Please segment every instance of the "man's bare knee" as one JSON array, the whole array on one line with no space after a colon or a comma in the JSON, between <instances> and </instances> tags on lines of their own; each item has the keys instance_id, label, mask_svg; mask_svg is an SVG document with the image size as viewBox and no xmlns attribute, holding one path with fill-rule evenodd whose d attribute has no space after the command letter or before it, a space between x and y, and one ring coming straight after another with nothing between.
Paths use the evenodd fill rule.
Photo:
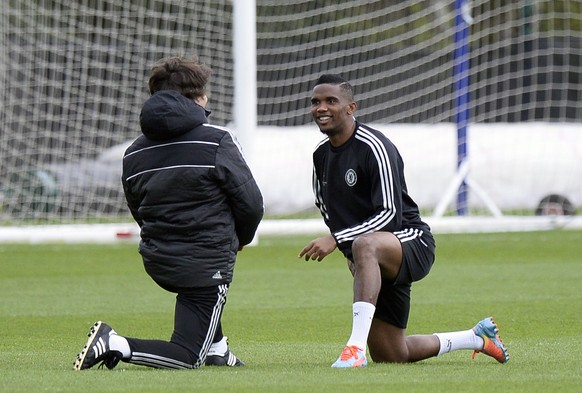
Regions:
<instances>
[{"instance_id":1,"label":"man's bare knee","mask_svg":"<svg viewBox=\"0 0 582 393\"><path fill-rule=\"evenodd\" d=\"M403 346L393 343L393 345L387 345L384 343L377 347L373 345L369 345L369 351L371 359L375 362L380 363L405 363L409 361L409 356L408 351L405 345Z\"/></svg>"},{"instance_id":2,"label":"man's bare knee","mask_svg":"<svg viewBox=\"0 0 582 393\"><path fill-rule=\"evenodd\" d=\"M373 254L375 249L374 241L371 236L363 235L358 237L353 241L352 246L352 251L353 255L356 260L368 253Z\"/></svg>"},{"instance_id":3,"label":"man's bare knee","mask_svg":"<svg viewBox=\"0 0 582 393\"><path fill-rule=\"evenodd\" d=\"M403 363L408 361L408 349L406 343L406 337L405 330L397 327L391 324L378 319L374 317L368 340L368 346L370 357L374 362L383 363Z\"/></svg>"}]
</instances>

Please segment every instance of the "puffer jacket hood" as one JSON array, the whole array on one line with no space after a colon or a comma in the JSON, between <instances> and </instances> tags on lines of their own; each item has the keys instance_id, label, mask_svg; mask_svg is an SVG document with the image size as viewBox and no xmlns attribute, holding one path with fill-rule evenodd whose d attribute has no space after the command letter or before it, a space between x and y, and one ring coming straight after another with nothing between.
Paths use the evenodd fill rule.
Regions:
<instances>
[{"instance_id":1,"label":"puffer jacket hood","mask_svg":"<svg viewBox=\"0 0 582 393\"><path fill-rule=\"evenodd\" d=\"M173 138L187 132L200 125L208 122L204 108L185 97L176 91L169 90L165 90L154 93L144 104L140 116L140 125L142 132L148 139L155 140L163 140Z\"/></svg>"}]
</instances>

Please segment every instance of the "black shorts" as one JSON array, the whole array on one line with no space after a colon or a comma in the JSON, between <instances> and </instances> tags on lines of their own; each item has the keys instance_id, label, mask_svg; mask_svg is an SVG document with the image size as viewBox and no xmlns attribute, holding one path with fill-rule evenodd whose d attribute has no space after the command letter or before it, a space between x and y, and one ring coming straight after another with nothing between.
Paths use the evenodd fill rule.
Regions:
<instances>
[{"instance_id":1,"label":"black shorts","mask_svg":"<svg viewBox=\"0 0 582 393\"><path fill-rule=\"evenodd\" d=\"M395 281L383 280L376 306L375 317L383 321L402 329L406 329L409 316L410 306L410 295L412 282L418 281L425 277L429 272L435 260L435 244L433 236L429 231L418 229L409 228L394 233L401 242L403 255L403 259L400 271Z\"/></svg>"}]
</instances>

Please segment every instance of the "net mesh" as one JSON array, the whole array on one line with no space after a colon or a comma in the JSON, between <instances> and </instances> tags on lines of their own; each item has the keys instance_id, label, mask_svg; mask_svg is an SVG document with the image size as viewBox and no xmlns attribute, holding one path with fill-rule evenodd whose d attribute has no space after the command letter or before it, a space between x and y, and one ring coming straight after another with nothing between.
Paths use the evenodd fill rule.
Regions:
<instances>
[{"instance_id":1,"label":"net mesh","mask_svg":"<svg viewBox=\"0 0 582 393\"><path fill-rule=\"evenodd\" d=\"M223 124L229 119L232 96L231 22L232 6L228 1L111 1L107 0L55 1L25 1L9 0L3 10L0 21L1 48L0 81L4 87L1 96L2 134L0 138L0 177L2 184L3 213L8 217L70 219L128 214L120 188L120 154L101 155L107 149L135 138L139 133L138 122L140 108L147 96L147 79L150 67L157 60L166 56L196 54L203 62L212 63L214 76L209 87L213 95L221 97L212 108L214 121Z\"/></svg>"},{"instance_id":2,"label":"net mesh","mask_svg":"<svg viewBox=\"0 0 582 393\"><path fill-rule=\"evenodd\" d=\"M6 0L0 18L0 125L0 214L7 219L67 220L128 216L119 183L120 155L128 141L139 135L137 121L141 105L147 97L146 84L150 66L161 57L195 54L214 69L209 92L213 124L228 125L233 119L232 1L132 0L120 2L116 0ZM261 127L300 127L310 123L308 96L314 80L322 73L339 73L355 86L360 121L378 124L439 125L455 122L453 61L454 0L349 1L280 1L257 0L257 122ZM558 1L532 1L472 0L470 36L470 108L472 125L541 122L576 125L582 120L582 0ZM580 182L567 180L577 176L570 164L557 161L544 164L549 177L565 174L570 191L579 194ZM432 145L439 138L436 129L426 139L414 141L416 147ZM454 162L455 146L445 154ZM445 152L428 150L433 157ZM281 173L273 173L273 179L281 179Z\"/></svg>"}]
</instances>

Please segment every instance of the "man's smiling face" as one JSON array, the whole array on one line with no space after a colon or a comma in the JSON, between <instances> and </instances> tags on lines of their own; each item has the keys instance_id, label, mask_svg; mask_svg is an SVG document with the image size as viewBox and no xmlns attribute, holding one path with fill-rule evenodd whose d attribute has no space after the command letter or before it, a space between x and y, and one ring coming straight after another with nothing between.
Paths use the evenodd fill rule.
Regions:
<instances>
[{"instance_id":1,"label":"man's smiling face","mask_svg":"<svg viewBox=\"0 0 582 393\"><path fill-rule=\"evenodd\" d=\"M334 84L321 84L316 86L313 90L311 101L311 113L314 120L321 132L331 138L343 134L352 134L354 121L353 116L356 106L349 94L338 85Z\"/></svg>"}]
</instances>

